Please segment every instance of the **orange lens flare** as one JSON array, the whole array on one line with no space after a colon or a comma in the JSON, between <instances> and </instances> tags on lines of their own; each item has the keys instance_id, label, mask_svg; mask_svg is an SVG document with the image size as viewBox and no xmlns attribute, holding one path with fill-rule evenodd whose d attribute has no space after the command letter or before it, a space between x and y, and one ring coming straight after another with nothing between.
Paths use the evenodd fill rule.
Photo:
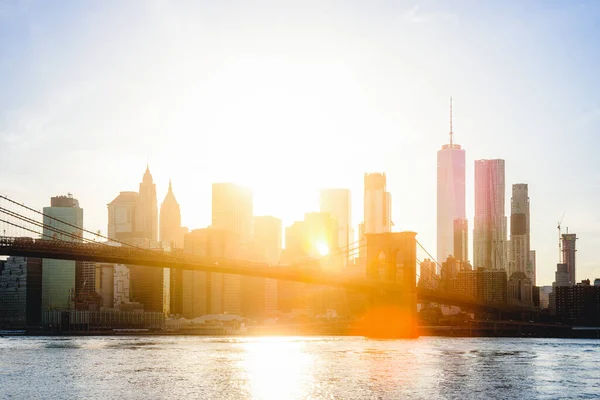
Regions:
<instances>
[{"instance_id":1,"label":"orange lens flare","mask_svg":"<svg viewBox=\"0 0 600 400\"><path fill-rule=\"evenodd\" d=\"M377 307L368 311L360 322L353 329L353 335L364 336L371 338L418 338L417 322L415 313L392 306L385 306L383 307Z\"/></svg>"}]
</instances>

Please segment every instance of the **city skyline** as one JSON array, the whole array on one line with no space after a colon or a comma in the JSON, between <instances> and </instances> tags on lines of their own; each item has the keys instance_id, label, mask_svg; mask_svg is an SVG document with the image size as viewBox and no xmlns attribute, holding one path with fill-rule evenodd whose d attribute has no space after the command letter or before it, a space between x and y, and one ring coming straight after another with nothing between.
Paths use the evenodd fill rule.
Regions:
<instances>
[{"instance_id":1,"label":"city skyline","mask_svg":"<svg viewBox=\"0 0 600 400\"><path fill-rule=\"evenodd\" d=\"M506 247L503 251L505 254L505 259L504 263L506 267L506 271L510 274L512 266L510 264L512 261L513 250L511 249L511 245L509 232L512 226L507 220L510 220L510 210L505 210L504 215L504 225L509 225L503 227L506 238ZM144 191L148 191L147 186L152 186L152 192L151 197L158 197L155 187L156 185L153 180L149 164L147 162L145 171L143 175L142 182L139 184L140 188L140 192ZM219 188L224 187L231 187L236 189L234 190L243 190L247 192L246 196L250 196L251 200L254 196L254 193L252 189L241 186L233 182L212 182L212 202L214 207L215 198L214 197L215 193L214 191L215 187ZM504 186L504 191L508 194L504 197L511 196L506 189L506 185L510 185L504 181L504 160L475 160L476 168L477 170L477 164L495 162L501 162L502 176L502 181L499 187ZM375 177L379 176L383 181L383 190L385 190L386 173L376 172L364 173L365 184L367 184L367 178L370 176ZM321 197L324 191L348 191L351 200L353 196L349 189L345 188L322 188L317 191L317 197ZM165 198L174 201L172 189L172 180L169 178L169 185L166 193ZM362 222L352 226L355 233L355 240L359 241L360 240L360 232L359 232ZM469 247L468 243L471 242L475 248L474 242L475 233L472 228L468 230L470 235L473 235L473 238L468 238L467 243L467 248ZM206 226L195 226L191 229L204 229L214 227L210 222ZM111 229L111 215L109 211L108 218L108 228L107 232L110 233ZM135 194L136 192L121 191L116 200L120 198L119 196L128 195L131 193ZM160 225L153 223L150 229L158 231L160 229ZM284 232L287 227L291 227L295 223L301 220L301 219L290 224L282 226L282 232ZM473 262L474 253L469 248L468 253L470 258L469 261ZM312 213L317 213L319 207L315 210L306 210L305 215ZM515 186L522 186L527 187L527 184L512 184L513 190ZM155 210L149 212L155 213L154 217L157 221L160 214L157 214ZM364 197L369 190L366 186L362 193ZM393 197L393 194L389 192L384 192L387 194L386 198ZM181 234L187 232L187 227L183 228ZM537 285L542 286L547 285L545 282L543 283L537 283ZM593 277L589 276L586 276L582 275L580 276L589 279ZM265 217L277 218L276 216L266 215ZM144 224L136 217L138 220L138 225ZM155 241L156 245L160 245L160 241ZM392 226L392 231L398 231L393 228L393 224L391 220ZM460 218L452 223L459 222ZM512 196L508 200L512 202ZM156 208L156 204L150 206ZM63 195L59 195L59 197L66 197ZM441 264L443 260L437 261ZM285 248L285 243L283 243L283 248ZM99 231L104 232L101 228ZM68 196L72 196L70 192ZM534 272L534 276L538 275ZM472 221L475 221L474 216ZM83 226L87 229L90 228ZM443 145L446 147L449 145ZM469 218L465 219L468 221Z\"/></svg>"},{"instance_id":2,"label":"city skyline","mask_svg":"<svg viewBox=\"0 0 600 400\"><path fill-rule=\"evenodd\" d=\"M382 0L378 1L0 0L0 353L0 398L132 398L286 399L301 398L537 398L590 397L599 383L593 339L600 339L600 156L600 0Z\"/></svg>"},{"instance_id":3,"label":"city skyline","mask_svg":"<svg viewBox=\"0 0 600 400\"><path fill-rule=\"evenodd\" d=\"M39 208L51 195L73 192L86 210L86 228L105 231L106 205L120 190L136 190L139 168L149 160L153 170L159 199L163 199L172 177L182 211L182 225L192 228L210 225L210 190L212 182L229 181L253 188L256 214L280 217L285 227L302 218L306 211L318 211L318 190L330 187L348 187L352 193L352 221L362 221L362 181L364 172L386 172L396 230L415 230L427 249L435 250L435 153L447 139L447 98L454 95L454 126L466 150L467 220L473 217L473 159L506 159L506 184L528 183L531 201L531 248L537 250L537 284L552 283L557 256L556 223L565 211L563 225L578 233L578 277L600 276L595 244L600 234L594 223L598 190L592 183L599 163L593 152L600 119L594 46L587 38L597 32L598 10L582 3L541 8L534 4L514 4L501 8L466 1L451 10L442 5L402 3L360 8L360 16L344 6L332 22L306 15L315 5L298 6L300 13L314 23L312 35L294 14L274 7L265 20L235 22L239 30L209 41L194 24L185 35L168 29L170 18L188 24L187 14L214 33L210 18L227 27L221 7L199 13L195 6L183 11L163 3L156 9L142 5L120 7L108 1L96 9L81 6L59 16L45 8L26 13L19 4L5 6L0 17L10 22L5 33L12 39L1 64L10 79L2 79L0 142L6 154L0 160L0 191ZM282 39L271 39L257 27L275 16L290 18L288 28L274 28ZM256 52L245 53L246 36L259 44ZM164 61L137 78L139 70L159 59ZM196 44L211 57L201 64ZM54 167L40 169L30 156ZM77 73L64 68L64 62L77 64ZM88 58L90 44L98 44L95 56ZM27 65L45 65L45 75ZM62 157L50 160L51 151L62 151ZM532 17L526 27L521 24L523 14ZM119 42L114 53L105 42ZM165 78L173 74L182 78L173 83ZM133 33L146 27L147 38ZM24 29L31 23L38 27L37 32ZM365 26L369 32L356 32L356 26ZM221 43L234 49L223 54ZM356 46L356 52L345 49L343 44ZM485 33L478 21L486 17ZM557 61L556 52L568 55ZM264 87L258 99L252 94ZM115 28L105 34L107 23ZM330 33L331 22L338 34ZM407 187L413 195L402 195ZM89 191L92 180L97 190Z\"/></svg>"},{"instance_id":4,"label":"city skyline","mask_svg":"<svg viewBox=\"0 0 600 400\"><path fill-rule=\"evenodd\" d=\"M506 271L510 272L511 267L509 264L509 260L511 260L512 253L512 249L510 247L509 232L511 225L505 220L505 225L504 229L506 238L506 248L503 250L505 254L505 259ZM140 191L142 191L142 187L144 187L148 185L152 185L153 196L158 198L160 196L154 193L156 184L154 182L150 173L150 168L149 163L147 163L145 172L140 185ZM248 191L248 195L252 198L254 197L254 192L252 188L248 188L238 185L233 182L214 182L211 184L214 191L214 187L233 187L241 189ZM368 176L381 176L383 180L383 188L385 189L386 172L369 172L364 174L365 183ZM316 194L318 198L322 195L323 191L339 190L348 191L350 190L346 188L320 188ZM355 240L360 240L360 235L359 230L362 223L363 222L353 225L353 229L355 232ZM504 160L475 160L475 164L485 162L496 161L502 162L502 175L504 175ZM169 178L169 185L166 193L164 198L168 198L173 195L172 188L171 190L172 182ZM467 242L472 244L475 236L473 228L468 230L470 235L473 235L473 238L469 238ZM193 226L192 229L205 229L211 227L211 223L206 224L208 225L202 226ZM474 250L469 249L468 252L470 258L469 261L473 263ZM504 220L510 219L510 211L505 210L504 215ZM510 183L504 182L504 191L507 193L505 197L511 196L506 189L506 185L510 185ZM285 228L290 227L294 223L299 221L302 219L298 219L298 221L294 221L289 225L283 225L283 229L282 232L285 231ZM316 210L306 210L304 214L318 212L319 207L317 207ZM120 197L124 194L127 195L130 193L134 193L136 192L120 191ZM160 227L159 225L154 225L150 229L158 231ZM108 218L108 231L109 233L111 228L110 225L110 212ZM389 192L385 192L387 196L393 198L393 194ZM511 186L516 186L523 185L527 186L527 184L514 184ZM536 283L540 286L546 285L548 283ZM349 192L350 198L357 197L352 195L352 192ZM361 197L364 197L365 193L364 188ZM267 215L265 216L277 218L277 216ZM158 220L159 215L156 215L152 218L156 218ZM392 224L392 231L398 231L393 228L393 222ZM591 276L586 276L580 275L583 277L591 278ZM213 197L215 192L211 191L212 195ZM509 197L509 201L513 201L511 197ZM99 231L106 232L100 228ZM441 264L443 260L437 261ZM283 248L285 248L285 243L283 243ZM160 241L156 241L155 243L160 243ZM156 207L155 203L152 207ZM156 213L156 209L152 212ZM188 229L187 227L180 229ZM352 210L353 214L356 211ZM212 202L214 203L214 196ZM467 222L469 219L467 215ZM468 244L467 247L471 247ZM351 202L354 200L350 200ZM473 216L473 220L475 220ZM90 228L84 227L88 229ZM182 233L186 231L182 231Z\"/></svg>"}]
</instances>

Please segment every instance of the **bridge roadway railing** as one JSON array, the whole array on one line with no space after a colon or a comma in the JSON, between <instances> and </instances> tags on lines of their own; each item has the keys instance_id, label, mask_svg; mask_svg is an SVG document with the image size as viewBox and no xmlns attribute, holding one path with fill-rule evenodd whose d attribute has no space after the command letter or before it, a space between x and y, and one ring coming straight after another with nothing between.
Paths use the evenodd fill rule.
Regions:
<instances>
[{"instance_id":1,"label":"bridge roadway railing","mask_svg":"<svg viewBox=\"0 0 600 400\"><path fill-rule=\"evenodd\" d=\"M175 268L208 272L232 274L285 280L339 287L352 290L367 291L380 290L395 293L406 291L406 287L395 282L389 282L322 271L318 264L286 265L269 265L264 263L228 258L212 258L183 254L172 255L161 250L145 249L123 246L113 246L97 243L84 243L22 237L0 237L0 255L22 256L133 265L152 267ZM448 293L438 290L416 288L417 298L423 301L429 301L442 304L498 311L508 311L512 312L531 311L529 307L509 306L503 303L491 303L470 297Z\"/></svg>"}]
</instances>

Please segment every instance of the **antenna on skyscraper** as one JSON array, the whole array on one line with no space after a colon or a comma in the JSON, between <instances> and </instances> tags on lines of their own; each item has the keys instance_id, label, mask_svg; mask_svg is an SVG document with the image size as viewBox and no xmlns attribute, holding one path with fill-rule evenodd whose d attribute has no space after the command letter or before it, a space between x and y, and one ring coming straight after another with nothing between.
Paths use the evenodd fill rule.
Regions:
<instances>
[{"instance_id":1,"label":"antenna on skyscraper","mask_svg":"<svg viewBox=\"0 0 600 400\"><path fill-rule=\"evenodd\" d=\"M452 97L450 97L450 133L449 131L450 139L450 146L452 146L453 142L453 134L452 117Z\"/></svg>"}]
</instances>

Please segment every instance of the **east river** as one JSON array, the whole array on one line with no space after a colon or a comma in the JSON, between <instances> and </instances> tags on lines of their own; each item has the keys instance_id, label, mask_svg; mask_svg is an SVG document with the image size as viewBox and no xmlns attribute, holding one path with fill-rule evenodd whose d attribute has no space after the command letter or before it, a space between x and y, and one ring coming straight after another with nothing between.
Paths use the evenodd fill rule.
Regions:
<instances>
[{"instance_id":1,"label":"east river","mask_svg":"<svg viewBox=\"0 0 600 400\"><path fill-rule=\"evenodd\" d=\"M339 399L515 399L600 398L600 340L468 338L447 338L425 337L415 340L371 340L360 337L317 337L213 338L193 336L112 336L104 337L0 337L0 398L5 399Z\"/></svg>"}]
</instances>

